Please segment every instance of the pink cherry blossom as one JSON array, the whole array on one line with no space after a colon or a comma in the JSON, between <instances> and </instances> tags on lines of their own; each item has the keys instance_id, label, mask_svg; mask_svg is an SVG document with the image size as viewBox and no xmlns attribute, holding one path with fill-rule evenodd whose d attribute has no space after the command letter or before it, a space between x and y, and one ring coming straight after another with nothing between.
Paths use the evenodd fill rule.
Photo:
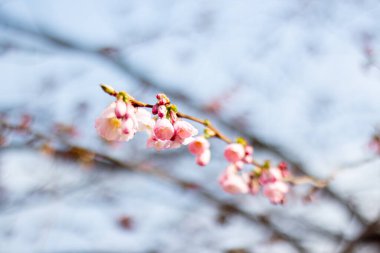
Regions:
<instances>
[{"instance_id":1,"label":"pink cherry blossom","mask_svg":"<svg viewBox=\"0 0 380 253\"><path fill-rule=\"evenodd\" d=\"M159 140L156 136L152 135L148 138L147 143L147 147L150 148L154 148L158 151L160 151L168 148L169 142L170 141L165 141Z\"/></svg>"},{"instance_id":2,"label":"pink cherry blossom","mask_svg":"<svg viewBox=\"0 0 380 253\"><path fill-rule=\"evenodd\" d=\"M179 120L174 123L174 128L177 136L178 135L180 138L185 139L186 139L193 136L198 134L198 130L188 122L181 120Z\"/></svg>"},{"instance_id":3,"label":"pink cherry blossom","mask_svg":"<svg viewBox=\"0 0 380 253\"><path fill-rule=\"evenodd\" d=\"M219 178L219 183L225 192L231 193L232 194L247 193L249 192L249 188L247 184L247 181L241 176L237 174L237 168L232 164L233 165L229 165Z\"/></svg>"},{"instance_id":4,"label":"pink cherry blossom","mask_svg":"<svg viewBox=\"0 0 380 253\"><path fill-rule=\"evenodd\" d=\"M155 121L152 117L151 119L151 114L146 110L142 108L137 108L135 114L138 123L137 130L140 131L145 131L149 134L152 132L155 124Z\"/></svg>"},{"instance_id":5,"label":"pink cherry blossom","mask_svg":"<svg viewBox=\"0 0 380 253\"><path fill-rule=\"evenodd\" d=\"M273 183L275 182L283 179L283 175L282 171L278 168L277 167L273 167L269 169L264 171L263 172L259 179L260 184L265 185L263 184Z\"/></svg>"},{"instance_id":6,"label":"pink cherry blossom","mask_svg":"<svg viewBox=\"0 0 380 253\"><path fill-rule=\"evenodd\" d=\"M204 152L196 157L196 163L200 166L205 166L209 163L211 158L211 154L210 149L206 149Z\"/></svg>"},{"instance_id":7,"label":"pink cherry blossom","mask_svg":"<svg viewBox=\"0 0 380 253\"><path fill-rule=\"evenodd\" d=\"M188 145L189 152L195 155L201 155L205 150L209 149L210 145L210 144L207 139L202 136L200 136L196 138Z\"/></svg>"},{"instance_id":8,"label":"pink cherry blossom","mask_svg":"<svg viewBox=\"0 0 380 253\"><path fill-rule=\"evenodd\" d=\"M278 167L280 170L282 174L282 177L285 178L291 175L290 174L290 173L288 169L288 164L285 162L280 162L278 166Z\"/></svg>"},{"instance_id":9,"label":"pink cherry blossom","mask_svg":"<svg viewBox=\"0 0 380 253\"><path fill-rule=\"evenodd\" d=\"M170 102L168 98L165 94L161 93L160 93L156 95L157 101L158 99L158 104L160 105L164 105Z\"/></svg>"},{"instance_id":10,"label":"pink cherry blossom","mask_svg":"<svg viewBox=\"0 0 380 253\"><path fill-rule=\"evenodd\" d=\"M123 133L122 126L122 120L117 118L115 114L116 102L113 102L106 108L96 120L95 125L95 127L99 135L105 139L109 141L127 141L134 137L134 133L126 134Z\"/></svg>"},{"instance_id":11,"label":"pink cherry blossom","mask_svg":"<svg viewBox=\"0 0 380 253\"><path fill-rule=\"evenodd\" d=\"M175 133L175 134L171 140L174 146L176 146L176 144L179 144L179 146L183 145L187 145L193 141L194 139L194 138L190 136L190 137L184 139L179 136L179 135Z\"/></svg>"},{"instance_id":12,"label":"pink cherry blossom","mask_svg":"<svg viewBox=\"0 0 380 253\"><path fill-rule=\"evenodd\" d=\"M248 155L252 155L254 151L253 147L248 145L245 147L245 154Z\"/></svg>"},{"instance_id":13,"label":"pink cherry blossom","mask_svg":"<svg viewBox=\"0 0 380 253\"><path fill-rule=\"evenodd\" d=\"M274 204L283 204L285 200L286 194L289 190L289 186L285 183L280 181L276 181L278 182L267 184L264 187L263 194Z\"/></svg>"},{"instance_id":14,"label":"pink cherry blossom","mask_svg":"<svg viewBox=\"0 0 380 253\"><path fill-rule=\"evenodd\" d=\"M168 119L164 118L157 120L153 130L156 137L161 140L170 140L174 135L174 128L170 121Z\"/></svg>"},{"instance_id":15,"label":"pink cherry blossom","mask_svg":"<svg viewBox=\"0 0 380 253\"><path fill-rule=\"evenodd\" d=\"M170 112L170 120L172 123L173 124L177 121L178 117L176 113L176 111L175 113L172 109Z\"/></svg>"},{"instance_id":16,"label":"pink cherry blossom","mask_svg":"<svg viewBox=\"0 0 380 253\"><path fill-rule=\"evenodd\" d=\"M126 135L134 135L136 132L135 126L135 122L129 117L128 119L122 120L121 126L122 132L123 133Z\"/></svg>"},{"instance_id":17,"label":"pink cherry blossom","mask_svg":"<svg viewBox=\"0 0 380 253\"><path fill-rule=\"evenodd\" d=\"M158 117L162 118L166 116L167 112L167 110L166 106L162 105L159 105L157 111Z\"/></svg>"},{"instance_id":18,"label":"pink cherry blossom","mask_svg":"<svg viewBox=\"0 0 380 253\"><path fill-rule=\"evenodd\" d=\"M227 146L224 152L224 155L227 161L234 163L239 161L243 159L245 155L245 150L243 146L243 145L236 143L232 143Z\"/></svg>"},{"instance_id":19,"label":"pink cherry blossom","mask_svg":"<svg viewBox=\"0 0 380 253\"><path fill-rule=\"evenodd\" d=\"M127 113L127 105L123 100L119 99L116 101L115 114L118 119L119 117L119 119L124 117Z\"/></svg>"},{"instance_id":20,"label":"pink cherry blossom","mask_svg":"<svg viewBox=\"0 0 380 253\"><path fill-rule=\"evenodd\" d=\"M170 140L162 140L158 139L151 131L151 136L148 140L147 145L148 147L152 147L158 150L169 149L174 149L179 148L183 145L187 145L193 141L194 139L193 137L189 137L185 139L182 139L179 135L175 134L174 135Z\"/></svg>"}]
</instances>

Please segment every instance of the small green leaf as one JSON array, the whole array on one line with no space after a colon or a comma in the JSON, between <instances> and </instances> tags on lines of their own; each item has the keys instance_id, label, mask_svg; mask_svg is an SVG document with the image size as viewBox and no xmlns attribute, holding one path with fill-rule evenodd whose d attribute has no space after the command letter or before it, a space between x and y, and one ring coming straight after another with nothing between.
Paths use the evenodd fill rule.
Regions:
<instances>
[{"instance_id":1,"label":"small green leaf","mask_svg":"<svg viewBox=\"0 0 380 253\"><path fill-rule=\"evenodd\" d=\"M176 105L175 104L171 104L170 108L171 106L171 110L172 110L177 113L178 111L178 109Z\"/></svg>"},{"instance_id":2,"label":"small green leaf","mask_svg":"<svg viewBox=\"0 0 380 253\"><path fill-rule=\"evenodd\" d=\"M247 144L247 142L243 137L239 137L236 139L236 143L240 144L244 146L248 145Z\"/></svg>"},{"instance_id":3,"label":"small green leaf","mask_svg":"<svg viewBox=\"0 0 380 253\"><path fill-rule=\"evenodd\" d=\"M264 170L265 169L269 169L271 167L270 160L266 160L263 165Z\"/></svg>"}]
</instances>

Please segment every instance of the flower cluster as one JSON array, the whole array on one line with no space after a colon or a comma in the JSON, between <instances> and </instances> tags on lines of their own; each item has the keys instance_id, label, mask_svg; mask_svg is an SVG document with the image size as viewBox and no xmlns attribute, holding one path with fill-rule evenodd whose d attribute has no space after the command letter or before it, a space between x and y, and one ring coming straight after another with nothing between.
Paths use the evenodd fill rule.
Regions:
<instances>
[{"instance_id":1,"label":"flower cluster","mask_svg":"<svg viewBox=\"0 0 380 253\"><path fill-rule=\"evenodd\" d=\"M286 193L289 191L289 187L286 182L286 178L289 177L289 173L286 163L280 163L278 167L271 167L268 163L260 167L255 166L253 157L252 158L253 151L253 147L246 144L244 140L238 140L238 143L229 144L225 149L224 154L226 160L230 163L220 176L219 178L219 182L224 191L233 194L238 194L240 193L245 194L249 193L254 195L258 193L262 186L264 195L274 204L281 204L285 202ZM254 165L254 169L249 172L243 171L244 165Z\"/></svg>"},{"instance_id":2,"label":"flower cluster","mask_svg":"<svg viewBox=\"0 0 380 253\"><path fill-rule=\"evenodd\" d=\"M254 192L249 185L250 178L248 173L243 173L242 171L244 164L251 164L253 161L252 153L253 155L253 147L248 145L241 139L236 143L232 143L227 146L224 151L224 157L230 164L224 171L219 178L219 182L222 188L227 192L233 194Z\"/></svg>"},{"instance_id":3,"label":"flower cluster","mask_svg":"<svg viewBox=\"0 0 380 253\"><path fill-rule=\"evenodd\" d=\"M289 177L289 171L288 171L286 163L282 162L276 167L271 167L268 169L264 170L259 178L259 184L263 186L263 193L272 203L276 204L280 204L284 203L286 195L289 190L289 186L285 179Z\"/></svg>"},{"instance_id":4,"label":"flower cluster","mask_svg":"<svg viewBox=\"0 0 380 253\"><path fill-rule=\"evenodd\" d=\"M115 102L111 103L101 114L96 121L95 126L99 135L108 141L127 141L133 138L137 131L148 131L153 127L154 122L151 118L150 113L146 110L142 108L136 108L129 102L125 102L122 98L118 98Z\"/></svg>"},{"instance_id":5,"label":"flower cluster","mask_svg":"<svg viewBox=\"0 0 380 253\"><path fill-rule=\"evenodd\" d=\"M156 94L157 102L152 108L152 114L157 115L154 126L147 143L147 146L155 148L157 150L178 148L182 146L190 143L195 135L198 134L198 130L193 126L189 123L177 117L177 109L175 105L171 104L169 100L166 95L162 94Z\"/></svg>"},{"instance_id":6,"label":"flower cluster","mask_svg":"<svg viewBox=\"0 0 380 253\"><path fill-rule=\"evenodd\" d=\"M273 203L278 204L284 203L286 193L290 190L286 180L289 176L286 164L282 163L276 167L271 167L268 162L262 166L253 160L253 147L247 144L245 140L239 137L234 144L224 136L206 120L202 120L179 113L176 107L165 94L156 94L157 102L153 105L146 104L136 100L124 92L117 92L107 86L102 86L103 90L117 98L102 113L96 121L95 126L99 135L109 141L128 141L133 138L136 133L140 131L145 131L149 136L147 143L147 147L158 150L179 148L184 145L188 145L189 152L195 156L196 163L201 166L205 166L209 163L211 158L210 143L208 139L212 137L217 137L228 143L224 151L224 157L230 163L219 177L219 182L223 190L228 193L235 194L241 193L246 194L257 194L262 187L263 194ZM198 130L191 124L182 118L190 119L202 123L205 127L204 134L198 136ZM244 171L244 166L254 167L249 171ZM143 107L152 109L151 113Z\"/></svg>"}]
</instances>

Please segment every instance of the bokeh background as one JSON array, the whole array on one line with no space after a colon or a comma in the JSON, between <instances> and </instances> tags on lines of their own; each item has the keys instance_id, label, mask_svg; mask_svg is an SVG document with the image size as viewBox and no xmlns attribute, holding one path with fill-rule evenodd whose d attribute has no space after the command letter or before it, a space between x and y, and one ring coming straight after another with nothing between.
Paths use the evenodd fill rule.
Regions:
<instances>
[{"instance_id":1,"label":"bokeh background","mask_svg":"<svg viewBox=\"0 0 380 253\"><path fill-rule=\"evenodd\" d=\"M23 0L1 0L0 5L0 104L1 120L13 124L31 120L30 128L49 138L40 140L22 131L9 131L2 125L2 145L0 149L0 253L35 252L64 253L79 252L190 252L262 253L313 252L379 252L380 177L379 162L368 145L380 121L380 2L376 0L350 1L327 0L249 1L235 0L182 1L168 0L77 0L73 1ZM139 135L131 142L120 145L107 145L97 137L94 127L95 118L113 100L99 89L99 83L106 83L118 90L125 90L140 100L153 103L155 93L167 93L183 112L211 120L230 137L244 136L254 144L257 160L288 161L296 174L325 178L336 175L328 187L311 195L310 186L298 186L293 189L285 206L274 206L261 196L228 196L218 187L217 178L226 165L222 155L223 146L219 140L212 140L213 160L206 168L198 168L185 148L157 153L145 148L146 135ZM118 164L108 158L117 158Z\"/></svg>"}]
</instances>

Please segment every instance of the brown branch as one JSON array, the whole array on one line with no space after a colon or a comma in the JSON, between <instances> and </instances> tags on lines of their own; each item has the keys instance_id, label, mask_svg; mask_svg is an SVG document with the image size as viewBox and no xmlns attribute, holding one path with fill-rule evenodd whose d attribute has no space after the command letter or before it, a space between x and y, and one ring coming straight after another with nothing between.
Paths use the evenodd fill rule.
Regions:
<instances>
[{"instance_id":1,"label":"brown branch","mask_svg":"<svg viewBox=\"0 0 380 253\"><path fill-rule=\"evenodd\" d=\"M212 136L220 139L228 144L232 143L232 141L213 125L209 120L205 119L205 120L180 112L176 112L176 115L180 118L184 118L198 123L201 124L214 132L214 136ZM128 99L131 103L133 106L138 107L153 108L152 104L145 103L136 99L128 95ZM109 86L104 84L100 84L101 87L104 92L112 96L117 97L119 93Z\"/></svg>"},{"instance_id":2,"label":"brown branch","mask_svg":"<svg viewBox=\"0 0 380 253\"><path fill-rule=\"evenodd\" d=\"M232 140L227 137L223 134L208 120L204 120L200 119L199 118L184 114L184 113L179 112L178 111L177 116L181 118L185 118L199 123L203 125L211 130L215 133L215 137L219 138L220 139L229 144L232 143Z\"/></svg>"},{"instance_id":3,"label":"brown branch","mask_svg":"<svg viewBox=\"0 0 380 253\"><path fill-rule=\"evenodd\" d=\"M295 185L305 184L309 184L317 188L325 188L328 184L333 178L334 177L329 177L329 178L325 180L321 180L308 176L299 176L297 177L291 177L285 178L285 181Z\"/></svg>"}]
</instances>

